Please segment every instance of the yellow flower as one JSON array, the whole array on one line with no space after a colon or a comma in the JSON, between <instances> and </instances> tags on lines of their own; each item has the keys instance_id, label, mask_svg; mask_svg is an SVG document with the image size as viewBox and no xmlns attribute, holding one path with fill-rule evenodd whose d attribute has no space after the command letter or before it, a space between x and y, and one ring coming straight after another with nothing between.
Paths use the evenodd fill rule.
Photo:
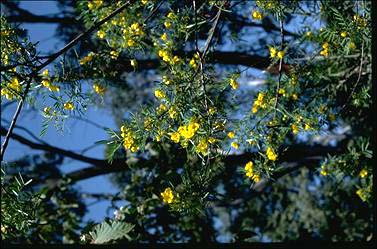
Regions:
<instances>
[{"instance_id":1,"label":"yellow flower","mask_svg":"<svg viewBox=\"0 0 377 249\"><path fill-rule=\"evenodd\" d=\"M180 62L180 58L176 55L175 55L172 60L172 63L175 64L179 62Z\"/></svg>"},{"instance_id":2,"label":"yellow flower","mask_svg":"<svg viewBox=\"0 0 377 249\"><path fill-rule=\"evenodd\" d=\"M163 197L163 202L169 204L171 204L173 202L174 196L173 192L170 187L169 187L165 189L164 192L161 193L162 199Z\"/></svg>"},{"instance_id":3,"label":"yellow flower","mask_svg":"<svg viewBox=\"0 0 377 249\"><path fill-rule=\"evenodd\" d=\"M148 0L141 0L141 2L144 6L145 5L148 3Z\"/></svg>"},{"instance_id":4,"label":"yellow flower","mask_svg":"<svg viewBox=\"0 0 377 249\"><path fill-rule=\"evenodd\" d=\"M324 49L328 49L329 48L329 44L330 43L327 42L323 43L322 48Z\"/></svg>"},{"instance_id":5,"label":"yellow flower","mask_svg":"<svg viewBox=\"0 0 377 249\"><path fill-rule=\"evenodd\" d=\"M252 13L252 15L253 19L257 20L261 20L263 18L262 13L256 10L255 9Z\"/></svg>"},{"instance_id":6,"label":"yellow flower","mask_svg":"<svg viewBox=\"0 0 377 249\"><path fill-rule=\"evenodd\" d=\"M236 134L232 131L228 133L227 136L231 139L233 139L235 135Z\"/></svg>"},{"instance_id":7,"label":"yellow flower","mask_svg":"<svg viewBox=\"0 0 377 249\"><path fill-rule=\"evenodd\" d=\"M368 171L366 169L362 169L359 174L359 175L361 178L365 178L368 174Z\"/></svg>"},{"instance_id":8,"label":"yellow flower","mask_svg":"<svg viewBox=\"0 0 377 249\"><path fill-rule=\"evenodd\" d=\"M176 143L179 143L180 139L180 133L178 132L174 132L175 133L172 133L170 138L172 138L170 139Z\"/></svg>"},{"instance_id":9,"label":"yellow flower","mask_svg":"<svg viewBox=\"0 0 377 249\"><path fill-rule=\"evenodd\" d=\"M127 40L127 46L132 47L136 45L134 44L136 44L134 40L130 38L130 39Z\"/></svg>"},{"instance_id":10,"label":"yellow flower","mask_svg":"<svg viewBox=\"0 0 377 249\"><path fill-rule=\"evenodd\" d=\"M239 144L236 142L232 142L231 144L231 148L232 147L237 150L239 148Z\"/></svg>"},{"instance_id":11,"label":"yellow flower","mask_svg":"<svg viewBox=\"0 0 377 249\"><path fill-rule=\"evenodd\" d=\"M101 95L102 95L106 92L106 88L105 87L100 85L100 84L95 83L93 86L94 91L98 94Z\"/></svg>"},{"instance_id":12,"label":"yellow flower","mask_svg":"<svg viewBox=\"0 0 377 249\"><path fill-rule=\"evenodd\" d=\"M189 63L192 68L196 69L197 67L197 66L196 62L194 58L192 58Z\"/></svg>"},{"instance_id":13,"label":"yellow flower","mask_svg":"<svg viewBox=\"0 0 377 249\"><path fill-rule=\"evenodd\" d=\"M358 189L356 192L356 193L362 200L363 201L365 202L367 198L366 193L367 192L363 189Z\"/></svg>"},{"instance_id":14,"label":"yellow flower","mask_svg":"<svg viewBox=\"0 0 377 249\"><path fill-rule=\"evenodd\" d=\"M328 175L328 172L326 170L322 169L320 173L321 175L326 176Z\"/></svg>"},{"instance_id":15,"label":"yellow flower","mask_svg":"<svg viewBox=\"0 0 377 249\"><path fill-rule=\"evenodd\" d=\"M296 101L298 98L297 94L292 94L292 99Z\"/></svg>"},{"instance_id":16,"label":"yellow flower","mask_svg":"<svg viewBox=\"0 0 377 249\"><path fill-rule=\"evenodd\" d=\"M51 85L49 80L42 80L41 82L44 87L49 88Z\"/></svg>"},{"instance_id":17,"label":"yellow flower","mask_svg":"<svg viewBox=\"0 0 377 249\"><path fill-rule=\"evenodd\" d=\"M68 102L64 103L64 109L69 110L73 110L74 108L74 104L71 102Z\"/></svg>"},{"instance_id":18,"label":"yellow flower","mask_svg":"<svg viewBox=\"0 0 377 249\"><path fill-rule=\"evenodd\" d=\"M171 12L169 14L168 12L167 18L172 19L176 16L173 14L175 13Z\"/></svg>"},{"instance_id":19,"label":"yellow flower","mask_svg":"<svg viewBox=\"0 0 377 249\"><path fill-rule=\"evenodd\" d=\"M343 31L343 33L342 31L340 35L344 38L347 36L347 32Z\"/></svg>"},{"instance_id":20,"label":"yellow flower","mask_svg":"<svg viewBox=\"0 0 377 249\"><path fill-rule=\"evenodd\" d=\"M144 33L140 25L141 24L134 22L136 23L133 23L130 27L130 32L135 35L143 35Z\"/></svg>"},{"instance_id":21,"label":"yellow flower","mask_svg":"<svg viewBox=\"0 0 377 249\"><path fill-rule=\"evenodd\" d=\"M285 95L285 89L284 88L280 88L278 92L280 95Z\"/></svg>"},{"instance_id":22,"label":"yellow flower","mask_svg":"<svg viewBox=\"0 0 377 249\"><path fill-rule=\"evenodd\" d=\"M199 123L195 122L191 122L186 126L180 126L178 129L178 131L182 137L183 136L186 139L190 139L194 136L196 132L200 127Z\"/></svg>"},{"instance_id":23,"label":"yellow flower","mask_svg":"<svg viewBox=\"0 0 377 249\"><path fill-rule=\"evenodd\" d=\"M252 161L248 161L250 162L246 163L245 167L245 171L252 171L253 169L253 162Z\"/></svg>"},{"instance_id":24,"label":"yellow flower","mask_svg":"<svg viewBox=\"0 0 377 249\"><path fill-rule=\"evenodd\" d=\"M165 98L166 96L164 92L158 89L156 90L155 90L154 94L156 98L161 99Z\"/></svg>"},{"instance_id":25,"label":"yellow flower","mask_svg":"<svg viewBox=\"0 0 377 249\"><path fill-rule=\"evenodd\" d=\"M50 70L46 69L42 72L42 75L48 77L49 75L49 71Z\"/></svg>"},{"instance_id":26,"label":"yellow flower","mask_svg":"<svg viewBox=\"0 0 377 249\"><path fill-rule=\"evenodd\" d=\"M119 57L119 52L113 50L113 51L110 52L111 58L113 59L117 59L118 55Z\"/></svg>"},{"instance_id":27,"label":"yellow flower","mask_svg":"<svg viewBox=\"0 0 377 249\"><path fill-rule=\"evenodd\" d=\"M131 66L134 66L132 67L136 68L138 64L136 60L134 59L133 58L130 62Z\"/></svg>"},{"instance_id":28,"label":"yellow flower","mask_svg":"<svg viewBox=\"0 0 377 249\"><path fill-rule=\"evenodd\" d=\"M167 41L168 38L166 33L163 33L160 38L161 40L166 41Z\"/></svg>"},{"instance_id":29,"label":"yellow flower","mask_svg":"<svg viewBox=\"0 0 377 249\"><path fill-rule=\"evenodd\" d=\"M97 8L98 8L103 4L103 0L95 0L88 2L88 4L87 5L90 10Z\"/></svg>"},{"instance_id":30,"label":"yellow flower","mask_svg":"<svg viewBox=\"0 0 377 249\"><path fill-rule=\"evenodd\" d=\"M282 59L285 54L285 52L284 51L280 51L277 53L277 57L280 59Z\"/></svg>"},{"instance_id":31,"label":"yellow flower","mask_svg":"<svg viewBox=\"0 0 377 249\"><path fill-rule=\"evenodd\" d=\"M207 153L208 144L206 139L201 139L199 143L196 147L196 152L198 153L202 153L200 154L206 155Z\"/></svg>"},{"instance_id":32,"label":"yellow flower","mask_svg":"<svg viewBox=\"0 0 377 249\"><path fill-rule=\"evenodd\" d=\"M296 124L292 124L291 126L293 134L297 134L299 131L299 129Z\"/></svg>"},{"instance_id":33,"label":"yellow flower","mask_svg":"<svg viewBox=\"0 0 377 249\"><path fill-rule=\"evenodd\" d=\"M131 150L131 152L135 153L136 152L140 149L139 148L138 146L132 146L130 150Z\"/></svg>"},{"instance_id":34,"label":"yellow flower","mask_svg":"<svg viewBox=\"0 0 377 249\"><path fill-rule=\"evenodd\" d=\"M309 124L305 124L305 125L304 129L307 130L311 129L310 125Z\"/></svg>"},{"instance_id":35,"label":"yellow flower","mask_svg":"<svg viewBox=\"0 0 377 249\"><path fill-rule=\"evenodd\" d=\"M162 80L165 85L170 85L171 83L171 82L167 76L162 76Z\"/></svg>"},{"instance_id":36,"label":"yellow flower","mask_svg":"<svg viewBox=\"0 0 377 249\"><path fill-rule=\"evenodd\" d=\"M216 141L217 140L213 137L209 137L208 140L208 141L210 144L214 144Z\"/></svg>"},{"instance_id":37,"label":"yellow flower","mask_svg":"<svg viewBox=\"0 0 377 249\"><path fill-rule=\"evenodd\" d=\"M327 49L323 50L319 53L323 56L326 57L328 57L329 53Z\"/></svg>"},{"instance_id":38,"label":"yellow flower","mask_svg":"<svg viewBox=\"0 0 377 249\"><path fill-rule=\"evenodd\" d=\"M169 114L169 116L171 119L175 119L177 116L178 115L177 110L175 107L171 107L168 112Z\"/></svg>"},{"instance_id":39,"label":"yellow flower","mask_svg":"<svg viewBox=\"0 0 377 249\"><path fill-rule=\"evenodd\" d=\"M79 61L79 64L82 65L83 65L89 62L93 59L94 55L93 51L92 53L91 51L90 53Z\"/></svg>"},{"instance_id":40,"label":"yellow flower","mask_svg":"<svg viewBox=\"0 0 377 249\"><path fill-rule=\"evenodd\" d=\"M99 30L98 32L97 30L97 35L100 39L104 39L106 35L106 34L103 30Z\"/></svg>"},{"instance_id":41,"label":"yellow flower","mask_svg":"<svg viewBox=\"0 0 377 249\"><path fill-rule=\"evenodd\" d=\"M276 57L277 53L277 50L273 47L269 47L270 57L272 58Z\"/></svg>"},{"instance_id":42,"label":"yellow flower","mask_svg":"<svg viewBox=\"0 0 377 249\"><path fill-rule=\"evenodd\" d=\"M252 113L256 113L258 110L257 106L253 106L252 109Z\"/></svg>"},{"instance_id":43,"label":"yellow flower","mask_svg":"<svg viewBox=\"0 0 377 249\"><path fill-rule=\"evenodd\" d=\"M273 149L270 147L268 147L266 151L267 158L272 161L275 161L277 158L277 156Z\"/></svg>"},{"instance_id":44,"label":"yellow flower","mask_svg":"<svg viewBox=\"0 0 377 249\"><path fill-rule=\"evenodd\" d=\"M312 33L313 32L310 31L306 32L306 36L309 37L313 36L312 35Z\"/></svg>"},{"instance_id":45,"label":"yellow flower","mask_svg":"<svg viewBox=\"0 0 377 249\"><path fill-rule=\"evenodd\" d=\"M50 115L51 107L45 107L43 110L43 111L46 115Z\"/></svg>"},{"instance_id":46,"label":"yellow flower","mask_svg":"<svg viewBox=\"0 0 377 249\"><path fill-rule=\"evenodd\" d=\"M157 133L156 137L155 138L156 141L159 142L160 142L163 135L163 133L160 129Z\"/></svg>"},{"instance_id":47,"label":"yellow flower","mask_svg":"<svg viewBox=\"0 0 377 249\"><path fill-rule=\"evenodd\" d=\"M171 28L172 25L170 21L166 21L165 20L164 25L167 29Z\"/></svg>"},{"instance_id":48,"label":"yellow flower","mask_svg":"<svg viewBox=\"0 0 377 249\"><path fill-rule=\"evenodd\" d=\"M159 106L158 108L157 106L157 112L158 114L162 114L163 112L167 111L167 106L165 104L161 103Z\"/></svg>"},{"instance_id":49,"label":"yellow flower","mask_svg":"<svg viewBox=\"0 0 377 249\"><path fill-rule=\"evenodd\" d=\"M238 88L238 84L234 79L230 79L230 85L232 88L232 89L236 90Z\"/></svg>"},{"instance_id":50,"label":"yellow flower","mask_svg":"<svg viewBox=\"0 0 377 249\"><path fill-rule=\"evenodd\" d=\"M354 42L349 42L348 45L348 47L352 50L356 48L356 46Z\"/></svg>"},{"instance_id":51,"label":"yellow flower","mask_svg":"<svg viewBox=\"0 0 377 249\"><path fill-rule=\"evenodd\" d=\"M212 115L216 112L216 108L214 107L210 107L208 111L210 115Z\"/></svg>"},{"instance_id":52,"label":"yellow flower","mask_svg":"<svg viewBox=\"0 0 377 249\"><path fill-rule=\"evenodd\" d=\"M152 127L153 120L149 117L147 117L144 121L144 127L146 131L150 131Z\"/></svg>"}]
</instances>

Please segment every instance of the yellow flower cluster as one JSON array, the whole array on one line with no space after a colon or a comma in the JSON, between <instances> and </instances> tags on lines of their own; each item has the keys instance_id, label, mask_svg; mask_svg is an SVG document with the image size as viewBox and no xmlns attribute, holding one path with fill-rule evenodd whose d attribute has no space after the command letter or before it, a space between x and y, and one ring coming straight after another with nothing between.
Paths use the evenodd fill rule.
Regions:
<instances>
[{"instance_id":1,"label":"yellow flower cluster","mask_svg":"<svg viewBox=\"0 0 377 249\"><path fill-rule=\"evenodd\" d=\"M279 51L275 48L273 47L269 47L270 57L273 58L278 57L276 58L282 59L284 57L285 53L284 51Z\"/></svg>"},{"instance_id":2,"label":"yellow flower cluster","mask_svg":"<svg viewBox=\"0 0 377 249\"><path fill-rule=\"evenodd\" d=\"M246 163L245 168L244 168L246 172L246 176L253 180L253 181L257 183L258 182L260 181L260 175L254 172L254 167L252 166L254 166L252 161L248 161L250 162Z\"/></svg>"},{"instance_id":3,"label":"yellow flower cluster","mask_svg":"<svg viewBox=\"0 0 377 249\"><path fill-rule=\"evenodd\" d=\"M367 191L364 189L358 189L356 192L356 193L363 202L365 202L367 198Z\"/></svg>"},{"instance_id":4,"label":"yellow flower cluster","mask_svg":"<svg viewBox=\"0 0 377 249\"><path fill-rule=\"evenodd\" d=\"M170 85L171 83L171 82L167 76L162 76L162 82L166 85Z\"/></svg>"},{"instance_id":5,"label":"yellow flower cluster","mask_svg":"<svg viewBox=\"0 0 377 249\"><path fill-rule=\"evenodd\" d=\"M172 65L180 62L180 58L179 57L175 55L176 56L172 56L167 50L161 49L158 52L158 56L162 58L162 60L168 63L172 64Z\"/></svg>"},{"instance_id":6,"label":"yellow flower cluster","mask_svg":"<svg viewBox=\"0 0 377 249\"><path fill-rule=\"evenodd\" d=\"M93 60L95 54L92 52L90 52L87 56L83 57L79 62L80 65L82 65L86 64L91 61L92 61L92 58Z\"/></svg>"},{"instance_id":7,"label":"yellow flower cluster","mask_svg":"<svg viewBox=\"0 0 377 249\"><path fill-rule=\"evenodd\" d=\"M161 99L162 99L166 98L166 94L162 91L158 89L156 90L155 90L154 94L156 98Z\"/></svg>"},{"instance_id":8,"label":"yellow flower cluster","mask_svg":"<svg viewBox=\"0 0 377 249\"><path fill-rule=\"evenodd\" d=\"M169 187L165 189L164 192L161 193L162 199L163 197L163 202L169 204L171 204L172 203L174 199L174 195L173 192L170 187Z\"/></svg>"},{"instance_id":9,"label":"yellow flower cluster","mask_svg":"<svg viewBox=\"0 0 377 249\"><path fill-rule=\"evenodd\" d=\"M100 95L104 95L104 94L106 91L107 90L106 87L103 86L97 83L96 82L93 86L94 91L98 94Z\"/></svg>"},{"instance_id":10,"label":"yellow flower cluster","mask_svg":"<svg viewBox=\"0 0 377 249\"><path fill-rule=\"evenodd\" d=\"M169 108L168 112L169 116L171 119L175 119L176 118L178 114L177 109L177 108L173 106Z\"/></svg>"},{"instance_id":11,"label":"yellow flower cluster","mask_svg":"<svg viewBox=\"0 0 377 249\"><path fill-rule=\"evenodd\" d=\"M181 125L178 129L179 134L186 139L191 139L195 134L200 127L200 124L195 121L191 121L188 125L182 126Z\"/></svg>"},{"instance_id":12,"label":"yellow flower cluster","mask_svg":"<svg viewBox=\"0 0 377 249\"><path fill-rule=\"evenodd\" d=\"M341 37L345 38L346 36L347 38L347 32L343 31L340 33Z\"/></svg>"},{"instance_id":13,"label":"yellow flower cluster","mask_svg":"<svg viewBox=\"0 0 377 249\"><path fill-rule=\"evenodd\" d=\"M93 1L89 1L87 5L90 11L91 10L96 9L103 5L103 0L91 0Z\"/></svg>"},{"instance_id":14,"label":"yellow flower cluster","mask_svg":"<svg viewBox=\"0 0 377 249\"><path fill-rule=\"evenodd\" d=\"M144 128L146 131L150 131L152 128L153 120L149 117L147 117L144 121Z\"/></svg>"},{"instance_id":15,"label":"yellow flower cluster","mask_svg":"<svg viewBox=\"0 0 377 249\"><path fill-rule=\"evenodd\" d=\"M264 103L264 93L259 93L257 99L256 101L255 99L252 109L252 113L256 113L257 112L259 107L263 109L264 108L266 107L266 103Z\"/></svg>"},{"instance_id":16,"label":"yellow flower cluster","mask_svg":"<svg viewBox=\"0 0 377 249\"><path fill-rule=\"evenodd\" d=\"M200 128L200 124L195 121L191 121L188 125L180 126L177 131L172 133L170 137L172 141L176 142L174 143L179 143L181 137L182 137L187 140L191 139L196 133L199 128Z\"/></svg>"},{"instance_id":17,"label":"yellow flower cluster","mask_svg":"<svg viewBox=\"0 0 377 249\"><path fill-rule=\"evenodd\" d=\"M264 17L263 16L261 12L257 10L253 10L252 13L252 18L256 20L260 20Z\"/></svg>"},{"instance_id":18,"label":"yellow flower cluster","mask_svg":"<svg viewBox=\"0 0 377 249\"><path fill-rule=\"evenodd\" d=\"M231 139L233 139L235 135L236 134L232 131L228 132L227 136Z\"/></svg>"},{"instance_id":19,"label":"yellow flower cluster","mask_svg":"<svg viewBox=\"0 0 377 249\"><path fill-rule=\"evenodd\" d=\"M190 60L189 65L194 69L196 69L198 65L197 62L198 58L199 60L199 55L197 54L195 54L193 58Z\"/></svg>"},{"instance_id":20,"label":"yellow flower cluster","mask_svg":"<svg viewBox=\"0 0 377 249\"><path fill-rule=\"evenodd\" d=\"M291 127L293 134L297 134L299 131L299 129L297 125L296 124L292 124Z\"/></svg>"},{"instance_id":21,"label":"yellow flower cluster","mask_svg":"<svg viewBox=\"0 0 377 249\"><path fill-rule=\"evenodd\" d=\"M325 42L322 46L323 50L319 53L323 56L326 57L328 57L329 53L329 43L327 42Z\"/></svg>"},{"instance_id":22,"label":"yellow flower cluster","mask_svg":"<svg viewBox=\"0 0 377 249\"><path fill-rule=\"evenodd\" d=\"M123 145L126 150L131 150L131 152L136 152L140 149L139 148L135 143L135 136L131 129L124 126L121 126L121 136L123 139Z\"/></svg>"},{"instance_id":23,"label":"yellow flower cluster","mask_svg":"<svg viewBox=\"0 0 377 249\"><path fill-rule=\"evenodd\" d=\"M97 35L100 39L104 39L106 35L105 31L101 30L99 30L98 32L97 30Z\"/></svg>"},{"instance_id":24,"label":"yellow flower cluster","mask_svg":"<svg viewBox=\"0 0 377 249\"><path fill-rule=\"evenodd\" d=\"M368 174L368 171L366 169L362 169L359 174L359 175L361 178L365 178Z\"/></svg>"},{"instance_id":25,"label":"yellow flower cluster","mask_svg":"<svg viewBox=\"0 0 377 249\"><path fill-rule=\"evenodd\" d=\"M15 77L13 78L12 78L10 83L8 83L6 87L2 87L1 90L1 96L5 96L8 100L13 100L14 97L21 92L22 88L17 78Z\"/></svg>"},{"instance_id":26,"label":"yellow flower cluster","mask_svg":"<svg viewBox=\"0 0 377 249\"><path fill-rule=\"evenodd\" d=\"M230 79L230 85L232 88L232 89L236 90L237 89L239 85L236 80L232 79Z\"/></svg>"},{"instance_id":27,"label":"yellow flower cluster","mask_svg":"<svg viewBox=\"0 0 377 249\"><path fill-rule=\"evenodd\" d=\"M160 115L166 111L168 110L168 108L165 104L161 103L156 109L157 113Z\"/></svg>"},{"instance_id":28,"label":"yellow flower cluster","mask_svg":"<svg viewBox=\"0 0 377 249\"><path fill-rule=\"evenodd\" d=\"M142 36L145 34L143 30L141 25L138 23L136 22L132 24L131 23L130 27L126 28L123 29L124 39L126 40L126 44L128 47L132 47L136 45L135 37L136 38ZM122 24L124 22L126 22L122 20Z\"/></svg>"},{"instance_id":29,"label":"yellow flower cluster","mask_svg":"<svg viewBox=\"0 0 377 249\"><path fill-rule=\"evenodd\" d=\"M117 59L119 55L119 52L114 50L113 49L110 53L111 58L113 59Z\"/></svg>"},{"instance_id":30,"label":"yellow flower cluster","mask_svg":"<svg viewBox=\"0 0 377 249\"><path fill-rule=\"evenodd\" d=\"M277 159L277 155L271 147L268 147L266 151L267 158L272 161L275 161Z\"/></svg>"},{"instance_id":31,"label":"yellow flower cluster","mask_svg":"<svg viewBox=\"0 0 377 249\"><path fill-rule=\"evenodd\" d=\"M329 172L324 164L323 166L322 164L320 174L324 176L326 176L330 173Z\"/></svg>"},{"instance_id":32,"label":"yellow flower cluster","mask_svg":"<svg viewBox=\"0 0 377 249\"><path fill-rule=\"evenodd\" d=\"M42 77L44 78L41 82L44 87L45 87L50 91L60 91L60 90L59 86L52 85L49 78L49 73L48 69L45 69L42 73Z\"/></svg>"},{"instance_id":33,"label":"yellow flower cluster","mask_svg":"<svg viewBox=\"0 0 377 249\"><path fill-rule=\"evenodd\" d=\"M205 138L204 138L200 140L198 145L196 147L196 152L205 155L207 154L208 144L208 140Z\"/></svg>"},{"instance_id":34,"label":"yellow flower cluster","mask_svg":"<svg viewBox=\"0 0 377 249\"><path fill-rule=\"evenodd\" d=\"M363 28L367 26L367 20L363 18L358 15L354 15L353 17L353 21L355 22L358 27L358 29Z\"/></svg>"},{"instance_id":35,"label":"yellow flower cluster","mask_svg":"<svg viewBox=\"0 0 377 249\"><path fill-rule=\"evenodd\" d=\"M239 148L239 144L237 142L233 141L231 144L231 148L232 147L237 150Z\"/></svg>"},{"instance_id":36,"label":"yellow flower cluster","mask_svg":"<svg viewBox=\"0 0 377 249\"><path fill-rule=\"evenodd\" d=\"M74 108L74 104L72 102L68 101L69 102L64 103L63 107L65 108L63 109L69 110L73 110Z\"/></svg>"}]
</instances>

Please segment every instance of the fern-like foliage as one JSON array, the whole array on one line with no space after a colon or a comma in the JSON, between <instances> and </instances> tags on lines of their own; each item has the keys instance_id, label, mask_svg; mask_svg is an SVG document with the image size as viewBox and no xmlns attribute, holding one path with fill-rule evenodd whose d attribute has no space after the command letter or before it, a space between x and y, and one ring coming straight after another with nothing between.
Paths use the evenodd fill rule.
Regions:
<instances>
[{"instance_id":1,"label":"fern-like foliage","mask_svg":"<svg viewBox=\"0 0 377 249\"><path fill-rule=\"evenodd\" d=\"M127 223L119 221L111 221L109 222L105 221L100 224L96 225L93 229L93 231L89 232L89 233L92 238L92 242L90 243L97 244L102 244L121 239L125 237L129 240L131 239L128 235L128 234L134 227L134 225Z\"/></svg>"}]
</instances>

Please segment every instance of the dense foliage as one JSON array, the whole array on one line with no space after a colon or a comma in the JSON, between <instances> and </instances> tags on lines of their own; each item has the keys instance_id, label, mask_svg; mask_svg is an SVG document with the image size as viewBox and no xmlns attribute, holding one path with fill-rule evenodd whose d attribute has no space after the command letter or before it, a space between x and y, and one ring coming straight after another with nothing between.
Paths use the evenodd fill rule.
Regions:
<instances>
[{"instance_id":1,"label":"dense foliage","mask_svg":"<svg viewBox=\"0 0 377 249\"><path fill-rule=\"evenodd\" d=\"M228 1L224 0L202 1L106 1L60 2L62 8L70 8L74 26L62 21L60 39L70 42L79 32L94 31L76 39L72 46L48 57L41 57L20 27L11 23L18 4L4 4L8 9L1 15L1 84L2 106L11 101L26 102L44 117L40 135L42 140L50 124L64 134L66 120L75 115L85 116L86 111L94 105L111 110L119 129L104 129L109 136L108 140L92 142L105 145L106 159L95 159L43 143L40 147L26 142L2 124L1 131L5 142L2 146L2 159L10 137L46 153L19 159L14 162L2 162L2 206L1 222L2 240L25 242L107 243L117 241L169 242L206 241L280 241L295 240L368 241L372 239L372 162L371 137L372 131L371 102L371 3L367 1ZM82 224L86 208L75 182L94 176L112 172L110 179L119 191L111 200L125 200L126 204L117 210L114 217L108 218L100 224ZM64 174L59 169L64 157L88 163L88 170ZM244 73L250 68L264 70L263 77L256 86L251 86L257 76Z\"/></svg>"}]
</instances>

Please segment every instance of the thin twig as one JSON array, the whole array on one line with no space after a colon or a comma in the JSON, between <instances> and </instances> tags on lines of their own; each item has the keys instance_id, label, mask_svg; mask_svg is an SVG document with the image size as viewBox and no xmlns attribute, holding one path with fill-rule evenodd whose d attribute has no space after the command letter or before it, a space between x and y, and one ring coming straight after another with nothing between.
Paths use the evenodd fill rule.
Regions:
<instances>
[{"instance_id":1,"label":"thin twig","mask_svg":"<svg viewBox=\"0 0 377 249\"><path fill-rule=\"evenodd\" d=\"M276 115L276 110L278 102L279 92L281 80L282 74L282 70L283 56L280 60L279 65L279 76L276 91L275 101L274 108L274 119ZM284 51L284 47L283 49L284 43L284 31L283 20L281 17L280 22L280 33L281 41L280 50L283 51Z\"/></svg>"},{"instance_id":2,"label":"thin twig","mask_svg":"<svg viewBox=\"0 0 377 249\"><path fill-rule=\"evenodd\" d=\"M28 80L26 82L26 87L12 119L10 126L6 135L3 143L1 147L0 158L2 162L4 155L6 149L12 132L14 128L21 110L29 91L33 77L37 76L38 72L51 63L58 57L66 52L82 39L97 29L103 24L122 11L132 2L130 0L115 10L106 17L100 21L96 23L90 28L80 34L59 51L49 57L46 61L35 68L30 75Z\"/></svg>"},{"instance_id":3,"label":"thin twig","mask_svg":"<svg viewBox=\"0 0 377 249\"><path fill-rule=\"evenodd\" d=\"M351 92L346 101L343 105L341 109L341 111L343 110L349 101L357 87L359 83L361 78L363 62L364 52L364 41L362 44L361 50L361 54L360 63L358 71L358 77L356 82Z\"/></svg>"}]
</instances>

